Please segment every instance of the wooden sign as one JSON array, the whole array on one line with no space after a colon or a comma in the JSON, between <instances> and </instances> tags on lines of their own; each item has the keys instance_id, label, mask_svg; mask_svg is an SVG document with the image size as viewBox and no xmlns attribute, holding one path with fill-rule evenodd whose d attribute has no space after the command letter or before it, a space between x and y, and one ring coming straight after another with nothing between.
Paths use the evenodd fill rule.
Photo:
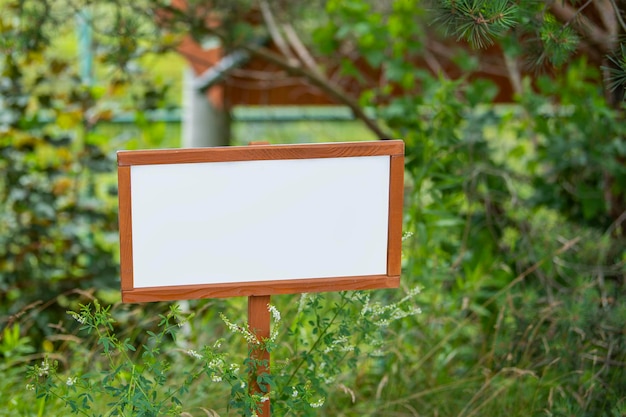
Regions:
<instances>
[{"instance_id":1,"label":"wooden sign","mask_svg":"<svg viewBox=\"0 0 626 417\"><path fill-rule=\"evenodd\" d=\"M118 151L119 208L122 296L124 302L159 301L238 296L259 296L290 293L390 288L399 286L401 247L404 158L403 141L390 141L159 150Z\"/></svg>"}]
</instances>

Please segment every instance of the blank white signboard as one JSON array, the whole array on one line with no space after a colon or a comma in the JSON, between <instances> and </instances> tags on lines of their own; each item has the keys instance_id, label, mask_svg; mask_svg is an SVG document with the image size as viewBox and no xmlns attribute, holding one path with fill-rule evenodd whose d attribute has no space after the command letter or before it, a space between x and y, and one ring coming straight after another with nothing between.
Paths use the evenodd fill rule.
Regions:
<instances>
[{"instance_id":1,"label":"blank white signboard","mask_svg":"<svg viewBox=\"0 0 626 417\"><path fill-rule=\"evenodd\" d=\"M134 284L136 288L163 286L294 279L386 274L387 264L389 170L390 158L386 156L367 157L204 163L131 166L133 221L132 225Z\"/></svg>"},{"instance_id":2,"label":"blank white signboard","mask_svg":"<svg viewBox=\"0 0 626 417\"><path fill-rule=\"evenodd\" d=\"M336 144L259 146L147 151L122 151L118 153L122 295L123 301L151 301L228 296L394 287L399 285L402 214L404 145L401 140Z\"/></svg>"}]
</instances>

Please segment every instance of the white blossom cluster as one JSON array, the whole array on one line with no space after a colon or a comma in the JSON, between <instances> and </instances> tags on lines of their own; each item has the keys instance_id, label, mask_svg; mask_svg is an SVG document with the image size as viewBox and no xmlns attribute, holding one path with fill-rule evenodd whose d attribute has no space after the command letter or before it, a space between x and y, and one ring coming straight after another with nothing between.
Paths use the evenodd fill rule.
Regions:
<instances>
[{"instance_id":1,"label":"white blossom cluster","mask_svg":"<svg viewBox=\"0 0 626 417\"><path fill-rule=\"evenodd\" d=\"M416 315L421 313L421 309L417 307L412 307L406 310L401 307L421 291L419 287L414 287L402 299L395 303L384 305L377 303L370 304L370 295L366 294L364 305L361 311L361 316L365 317L370 316L377 326L386 327L392 322L408 316Z\"/></svg>"},{"instance_id":2,"label":"white blossom cluster","mask_svg":"<svg viewBox=\"0 0 626 417\"><path fill-rule=\"evenodd\" d=\"M298 305L297 313L300 314L304 309L310 296L308 293L302 293L300 297L300 299Z\"/></svg>"},{"instance_id":3,"label":"white blossom cluster","mask_svg":"<svg viewBox=\"0 0 626 417\"><path fill-rule=\"evenodd\" d=\"M223 320L227 327L231 332L241 334L248 343L252 345L260 345L261 341L248 329L230 322L223 314L220 314L221 319Z\"/></svg>"},{"instance_id":4,"label":"white blossom cluster","mask_svg":"<svg viewBox=\"0 0 626 417\"><path fill-rule=\"evenodd\" d=\"M36 366L36 371L38 375L38 376L42 377L44 376L48 376L50 371L50 364L47 358L42 361L40 366Z\"/></svg>"},{"instance_id":5,"label":"white blossom cluster","mask_svg":"<svg viewBox=\"0 0 626 417\"><path fill-rule=\"evenodd\" d=\"M224 361L220 358L214 358L216 359L212 359L208 364L209 367L211 368L215 368L220 369L223 367L224 363Z\"/></svg>"},{"instance_id":6,"label":"white blossom cluster","mask_svg":"<svg viewBox=\"0 0 626 417\"><path fill-rule=\"evenodd\" d=\"M341 352L350 352L354 351L355 347L351 344L350 344L347 336L343 335L332 341L333 342L324 349L324 353L328 353L332 351L337 350Z\"/></svg>"},{"instance_id":7,"label":"white blossom cluster","mask_svg":"<svg viewBox=\"0 0 626 417\"><path fill-rule=\"evenodd\" d=\"M318 408L322 407L325 401L325 399L324 398L320 398L318 401L308 404L313 408Z\"/></svg>"},{"instance_id":8,"label":"white blossom cluster","mask_svg":"<svg viewBox=\"0 0 626 417\"><path fill-rule=\"evenodd\" d=\"M277 308L274 305L268 304L268 309L274 321L274 326L272 326L270 334L270 341L276 341L279 332L279 328L277 325L281 320L281 315Z\"/></svg>"},{"instance_id":9,"label":"white blossom cluster","mask_svg":"<svg viewBox=\"0 0 626 417\"><path fill-rule=\"evenodd\" d=\"M194 350L189 349L186 353L190 356L196 359L202 359L203 357L203 356Z\"/></svg>"},{"instance_id":10,"label":"white blossom cluster","mask_svg":"<svg viewBox=\"0 0 626 417\"><path fill-rule=\"evenodd\" d=\"M274 305L268 304L268 309L271 314L273 319L274 319L275 323L279 323L281 320L281 315L277 308Z\"/></svg>"},{"instance_id":11,"label":"white blossom cluster","mask_svg":"<svg viewBox=\"0 0 626 417\"><path fill-rule=\"evenodd\" d=\"M76 312L72 311L67 311L67 315L68 314L78 322L81 324L85 324L86 322L86 318L82 315Z\"/></svg>"}]
</instances>

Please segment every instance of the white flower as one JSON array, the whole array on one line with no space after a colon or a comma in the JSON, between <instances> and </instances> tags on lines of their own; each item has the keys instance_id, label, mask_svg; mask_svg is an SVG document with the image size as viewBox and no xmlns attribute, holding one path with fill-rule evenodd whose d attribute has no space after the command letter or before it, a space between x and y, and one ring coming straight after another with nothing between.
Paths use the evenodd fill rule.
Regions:
<instances>
[{"instance_id":1,"label":"white flower","mask_svg":"<svg viewBox=\"0 0 626 417\"><path fill-rule=\"evenodd\" d=\"M307 303L309 296L309 294L307 293L303 293L300 298L298 305L298 311L297 309L298 314L301 313L304 309Z\"/></svg>"},{"instance_id":2,"label":"white flower","mask_svg":"<svg viewBox=\"0 0 626 417\"><path fill-rule=\"evenodd\" d=\"M71 311L66 312L73 318L81 324L85 324L86 320L85 317L84 317L78 313Z\"/></svg>"},{"instance_id":3,"label":"white flower","mask_svg":"<svg viewBox=\"0 0 626 417\"><path fill-rule=\"evenodd\" d=\"M240 368L239 365L232 363L231 363L229 367L230 370L234 373L238 373Z\"/></svg>"},{"instance_id":4,"label":"white flower","mask_svg":"<svg viewBox=\"0 0 626 417\"><path fill-rule=\"evenodd\" d=\"M216 374L214 374L211 376L211 380L214 382L220 382L222 381L222 377Z\"/></svg>"},{"instance_id":5,"label":"white flower","mask_svg":"<svg viewBox=\"0 0 626 417\"><path fill-rule=\"evenodd\" d=\"M29 391L35 390L35 386L32 384L26 384L26 390L31 390Z\"/></svg>"},{"instance_id":6,"label":"white flower","mask_svg":"<svg viewBox=\"0 0 626 417\"><path fill-rule=\"evenodd\" d=\"M260 345L261 341L249 330L241 326L235 324L231 322L222 314L219 314L221 318L231 332L240 334L247 340L248 344L255 345Z\"/></svg>"},{"instance_id":7,"label":"white flower","mask_svg":"<svg viewBox=\"0 0 626 417\"><path fill-rule=\"evenodd\" d=\"M49 364L47 360L46 358L46 360L42 361L41 366L42 367L38 368L38 374L40 377L43 376L48 375L49 371Z\"/></svg>"},{"instance_id":8,"label":"white flower","mask_svg":"<svg viewBox=\"0 0 626 417\"><path fill-rule=\"evenodd\" d=\"M291 393L292 398L296 398L298 396L298 392L297 389L293 388L292 395Z\"/></svg>"},{"instance_id":9,"label":"white flower","mask_svg":"<svg viewBox=\"0 0 626 417\"><path fill-rule=\"evenodd\" d=\"M66 381L66 385L68 386L72 386L77 382L77 378L75 377L68 377Z\"/></svg>"},{"instance_id":10,"label":"white flower","mask_svg":"<svg viewBox=\"0 0 626 417\"><path fill-rule=\"evenodd\" d=\"M194 350L189 349L187 352L188 355L195 358L196 359L202 359L202 355L201 355Z\"/></svg>"},{"instance_id":11,"label":"white flower","mask_svg":"<svg viewBox=\"0 0 626 417\"><path fill-rule=\"evenodd\" d=\"M266 396L261 397L260 402L263 403L267 402L269 400L269 396L266 395Z\"/></svg>"},{"instance_id":12,"label":"white flower","mask_svg":"<svg viewBox=\"0 0 626 417\"><path fill-rule=\"evenodd\" d=\"M224 363L222 359L219 358L211 360L208 364L208 366L212 368L220 368L222 367Z\"/></svg>"},{"instance_id":13,"label":"white flower","mask_svg":"<svg viewBox=\"0 0 626 417\"><path fill-rule=\"evenodd\" d=\"M269 305L268 303L268 309L274 319L276 323L280 322L281 318L281 315L277 308L273 305Z\"/></svg>"},{"instance_id":14,"label":"white flower","mask_svg":"<svg viewBox=\"0 0 626 417\"><path fill-rule=\"evenodd\" d=\"M321 408L319 407L323 406L325 400L324 398L320 398L319 400L314 403L309 403L310 407L315 408Z\"/></svg>"}]
</instances>

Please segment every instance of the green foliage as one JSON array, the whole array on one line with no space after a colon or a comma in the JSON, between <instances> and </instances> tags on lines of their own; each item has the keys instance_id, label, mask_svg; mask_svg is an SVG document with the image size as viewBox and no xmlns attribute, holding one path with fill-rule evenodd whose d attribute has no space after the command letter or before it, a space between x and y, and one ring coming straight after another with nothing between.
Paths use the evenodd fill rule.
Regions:
<instances>
[{"instance_id":1,"label":"green foliage","mask_svg":"<svg viewBox=\"0 0 626 417\"><path fill-rule=\"evenodd\" d=\"M574 220L606 228L624 211L624 196L626 191L623 186L626 172L623 161L625 155L623 147L624 126L617 111L611 108L604 98L599 82L600 74L583 59L571 64L563 76L556 78L540 77L537 82L539 93L530 92L519 99L529 117L529 122L518 132L519 136L531 136L536 143L537 159L539 163L534 171L535 201L540 204L546 204L557 209Z\"/></svg>"},{"instance_id":2,"label":"green foliage","mask_svg":"<svg viewBox=\"0 0 626 417\"><path fill-rule=\"evenodd\" d=\"M592 2L566 1L548 3L537 1L516 2L505 0L435 0L432 7L436 23L442 28L446 36L451 36L468 42L474 48L483 48L493 45L497 39L509 54L515 49L518 56L521 51L526 55L528 63L535 69L548 66L563 67L579 53L591 57L599 64L603 61L602 54L607 55L613 64L608 69L609 76L605 81L607 90L625 86L624 67L619 63L625 56L623 42L616 40L626 29L622 16L624 7L615 2L588 7ZM618 101L623 101L624 95L620 94ZM598 14L603 16L598 24ZM516 48L510 48L512 43L516 44Z\"/></svg>"},{"instance_id":3,"label":"green foliage","mask_svg":"<svg viewBox=\"0 0 626 417\"><path fill-rule=\"evenodd\" d=\"M560 23L550 14L545 14L543 24L539 29L539 38L543 46L543 50L540 56L538 64L541 64L543 60L549 60L554 66L561 66L568 61L576 50L580 41L574 30L568 26L564 26Z\"/></svg>"},{"instance_id":4,"label":"green foliage","mask_svg":"<svg viewBox=\"0 0 626 417\"><path fill-rule=\"evenodd\" d=\"M491 104L498 90L492 82L471 76L478 64L466 51L455 59L466 71L458 80L430 74L410 63L420 58L427 41L423 23L429 16L412 0L382 4L355 0L327 2L325 16L313 36L318 50L332 54L345 50L382 71L374 83L368 73L344 61L345 75L368 87L359 103L406 144L406 233L401 290L311 295L274 297L272 334L269 340L256 341L243 322L244 300L183 302L194 316L161 305L133 307L95 303L73 309L73 323L55 314L92 296L92 288L115 282L115 198L108 193L115 177L108 173L110 151L122 141L97 135L88 114L107 119L108 89L80 85L70 64L47 59L45 68L22 40L2 39L14 48L2 68L6 90L2 169L13 176L0 185L3 222L12 227L1 245L3 294L0 342L0 394L2 415L211 415L254 415L266 395L250 393L247 375L265 364L248 358L248 342L272 351L271 374L260 374L258 382L269 385L274 415L369 416L400 415L622 416L626 406L624 316L626 246L623 239L623 129L620 111L608 105L600 89L600 74L586 60L568 61L578 35L552 21L538 2L441 2L463 15L448 32L480 46L518 30L559 63L568 62L566 72L525 81L517 106L497 107ZM133 94L145 135L127 143L131 147L158 146L164 132L149 123L144 111L164 103L147 88ZM131 41L116 62L125 65L142 50L142 42ZM61 89L33 80L55 69ZM130 83L114 77L111 91L124 96ZM141 25L134 21L121 38L141 35ZM508 37L504 50L517 53L521 46ZM244 37L252 32L239 20L237 32ZM40 110L47 110L54 120L37 119ZM36 3L23 12L42 14ZM33 47L47 43L33 34ZM32 380L24 382L24 363ZM247 3L228 10L246 11ZM35 392L23 394L26 382Z\"/></svg>"},{"instance_id":5,"label":"green foliage","mask_svg":"<svg viewBox=\"0 0 626 417\"><path fill-rule=\"evenodd\" d=\"M56 402L68 408L73 414L88 415L131 415L146 416L179 415L182 408L181 396L188 395L191 384L203 375L215 382L226 381L232 386L235 399L243 395L241 378L238 373L238 365L226 364L227 355L218 351L222 341L217 341L211 346L204 346L199 354L196 350L167 349L169 343L175 341L176 331L190 318L182 316L178 308L172 306L167 314L159 316L158 332L146 331L146 342L138 348L128 338L120 339L114 331L115 321L110 312L110 307L102 307L97 301L92 305L82 306L80 312L68 312L81 325L80 330L92 335L96 340L96 349L102 353L104 370L98 373L89 362L82 364L85 368L81 373L77 365L61 374L58 363L47 358L40 363L29 367L27 389L34 390L35 396L44 400L45 405ZM179 365L188 361L182 355L189 355L195 362L179 369L173 366L175 361ZM175 372L180 379L177 386L171 385L171 375Z\"/></svg>"},{"instance_id":6,"label":"green foliage","mask_svg":"<svg viewBox=\"0 0 626 417\"><path fill-rule=\"evenodd\" d=\"M0 16L0 49L4 55L0 61L0 225L0 315L15 315L33 307L32 303L46 302L57 295L114 287L118 281L117 252L117 209L113 151L120 146L120 140L97 133L97 123L108 120L132 103L139 119L146 111L162 105L167 88L143 77L138 67L128 72L124 67L131 64L129 55L116 63L123 66L103 66L111 73L96 86L81 81L73 57L60 52L55 40L72 32L76 9L60 2L30 1L23 2L7 1ZM37 326L31 331L49 332L48 324L59 313L45 308L42 314L33 316ZM116 42L124 43L124 38L116 37L101 49L103 57L111 53L117 54ZM107 16L112 9L91 7L98 17ZM145 48L130 55L136 60L146 52ZM98 36L98 44L104 45L109 37ZM120 10L116 22L120 24L126 11ZM130 75L134 77L135 85L127 82ZM139 41L138 34L133 34L135 41ZM124 95L133 98L121 100ZM134 20L127 23L133 28Z\"/></svg>"},{"instance_id":7,"label":"green foliage","mask_svg":"<svg viewBox=\"0 0 626 417\"><path fill-rule=\"evenodd\" d=\"M328 387L369 358L380 361L389 354L384 342L389 327L419 312L414 303L417 290L412 290L397 302L385 305L371 299L370 294L350 292L328 297L320 295L303 295L299 303L289 310L293 319L282 342L281 314L275 306L268 306L274 323L269 340L259 340L244 326L236 325L222 314L222 319L231 333L228 337L231 343L246 342L250 347L266 349L275 357L272 374L257 374L258 360L220 352L226 340L220 339L193 349L189 347L198 336L190 336L183 328L201 325L192 315L183 315L179 307L173 304L167 313L160 315L156 330L145 330L142 344L124 336L110 306L104 307L97 301L68 313L79 325L79 332L86 334L81 343L65 355L72 358L72 366L68 367L48 356L28 368L26 390L33 390L42 410L53 414L66 408L75 415L131 415L135 416L180 415L191 410L190 404L198 402L215 413L231 410L245 416L258 415L260 403L271 397L273 412L279 415L317 415L329 396ZM249 390L249 377L257 373L256 382L271 385L270 395ZM203 397L193 400L194 392L205 392Z\"/></svg>"},{"instance_id":8,"label":"green foliage","mask_svg":"<svg viewBox=\"0 0 626 417\"><path fill-rule=\"evenodd\" d=\"M398 136L405 140L408 179L406 228L413 236L407 240L404 281L422 283L427 313L421 322L399 333L397 355L371 377L379 406L386 414L411 412L415 415L567 415L612 415L618 411L626 393L620 379L624 376L622 337L612 324L623 316L624 281L623 256L625 249L620 219L612 223L623 210L610 203L622 202L620 182L608 183L607 178L621 178L622 156L614 150L622 141L621 115L604 101L597 73L583 60L572 63L564 74L537 80L539 91L533 94L529 80L519 107L497 108L490 104L497 90L488 80L468 81L470 73L456 80L433 76L410 65L396 66L383 74L390 83L374 86L360 98ZM565 62L575 41L572 32L544 21L543 42L560 48L555 63ZM449 30L467 30L460 35L477 44L497 34L456 25ZM390 33L381 23L376 29L381 43L405 45L405 37ZM411 77L418 93L410 89L394 89L403 77ZM471 14L470 2L441 2L458 8L459 13ZM355 404L352 411L367 415L370 404ZM528 9L511 10L510 18L525 18ZM325 26L325 36L341 42L339 23L335 37ZM387 47L383 61L393 63L393 52ZM617 198L606 200L607 185ZM419 21L422 16L416 11L409 20ZM385 21L370 15L369 22ZM502 5L507 2L476 2ZM339 17L350 11L335 11Z\"/></svg>"},{"instance_id":9,"label":"green foliage","mask_svg":"<svg viewBox=\"0 0 626 417\"><path fill-rule=\"evenodd\" d=\"M609 61L614 65L610 67L602 67L603 70L607 70L610 75L610 82L609 87L611 91L615 91L620 88L623 89L626 84L626 45L621 44L619 53L609 57Z\"/></svg>"},{"instance_id":10,"label":"green foliage","mask_svg":"<svg viewBox=\"0 0 626 417\"><path fill-rule=\"evenodd\" d=\"M517 3L506 0L495 0L491 1L483 0L446 0L435 2L436 22L442 25L449 35L457 38L466 40L474 47L483 48L494 44L494 38L502 36L517 24L518 10Z\"/></svg>"}]
</instances>

